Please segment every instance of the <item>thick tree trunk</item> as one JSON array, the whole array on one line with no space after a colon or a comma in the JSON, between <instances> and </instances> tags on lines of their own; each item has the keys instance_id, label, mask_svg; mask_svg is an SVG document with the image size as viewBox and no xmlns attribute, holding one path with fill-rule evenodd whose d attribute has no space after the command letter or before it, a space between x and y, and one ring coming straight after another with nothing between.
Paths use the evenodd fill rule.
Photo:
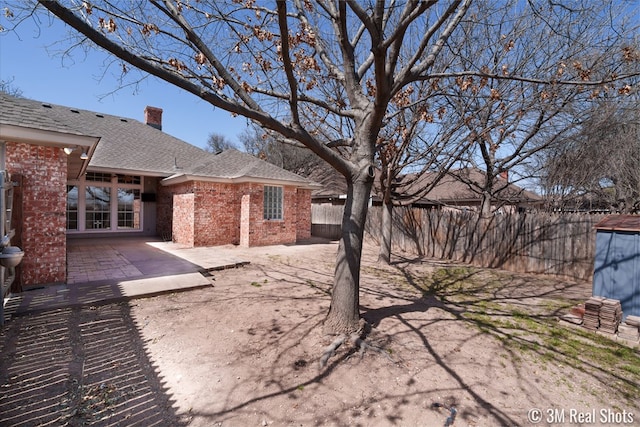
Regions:
<instances>
[{"instance_id":1,"label":"thick tree trunk","mask_svg":"<svg viewBox=\"0 0 640 427\"><path fill-rule=\"evenodd\" d=\"M487 218L491 217L491 199L490 192L488 191L483 191L481 201L480 213L482 218Z\"/></svg>"},{"instance_id":2,"label":"thick tree trunk","mask_svg":"<svg viewBox=\"0 0 640 427\"><path fill-rule=\"evenodd\" d=\"M384 203L382 207L381 241L378 261L382 261L390 265L391 257L392 224L393 207L393 203L389 201Z\"/></svg>"},{"instance_id":3,"label":"thick tree trunk","mask_svg":"<svg viewBox=\"0 0 640 427\"><path fill-rule=\"evenodd\" d=\"M325 333L333 334L352 333L358 329L360 317L359 308L359 288L361 257L363 244L364 228L372 183L372 176L363 176L355 178L353 183L349 183L347 196L342 223L342 233L338 249L330 309L324 324Z\"/></svg>"}]
</instances>

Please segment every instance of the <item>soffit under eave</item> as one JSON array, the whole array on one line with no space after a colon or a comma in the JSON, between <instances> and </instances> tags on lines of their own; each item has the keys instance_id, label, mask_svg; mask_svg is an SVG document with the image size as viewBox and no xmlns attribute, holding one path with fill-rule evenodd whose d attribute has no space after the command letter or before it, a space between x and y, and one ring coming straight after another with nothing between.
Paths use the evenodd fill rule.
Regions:
<instances>
[{"instance_id":1,"label":"soffit under eave","mask_svg":"<svg viewBox=\"0 0 640 427\"><path fill-rule=\"evenodd\" d=\"M56 147L60 148L77 146L91 151L95 150L95 145L99 142L100 137L62 132L4 124L0 123L0 139L9 142L24 143L34 145Z\"/></svg>"},{"instance_id":2,"label":"soffit under eave","mask_svg":"<svg viewBox=\"0 0 640 427\"><path fill-rule=\"evenodd\" d=\"M99 173L106 173L128 175L138 175L146 177L162 178L166 178L168 174L164 172L152 171L148 170L136 169L114 168L113 167L97 166L89 165L87 171Z\"/></svg>"},{"instance_id":3,"label":"soffit under eave","mask_svg":"<svg viewBox=\"0 0 640 427\"><path fill-rule=\"evenodd\" d=\"M26 127L4 124L0 123L0 140L10 142L49 147L62 148L70 147L75 149L67 158L67 179L78 179L86 170L97 145L100 141L100 137L76 134ZM81 159L80 155L85 152L88 156L87 159Z\"/></svg>"}]
</instances>

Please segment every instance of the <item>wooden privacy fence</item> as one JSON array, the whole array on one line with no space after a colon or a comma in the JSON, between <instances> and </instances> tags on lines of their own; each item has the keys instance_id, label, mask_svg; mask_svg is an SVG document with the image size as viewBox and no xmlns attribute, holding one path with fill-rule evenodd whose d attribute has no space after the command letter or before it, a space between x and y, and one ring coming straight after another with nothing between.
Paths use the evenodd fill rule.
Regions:
<instances>
[{"instance_id":1,"label":"wooden privacy fence","mask_svg":"<svg viewBox=\"0 0 640 427\"><path fill-rule=\"evenodd\" d=\"M345 207L338 205L324 205L312 204L312 210L311 208L312 217L311 234L314 236L323 237L331 239L340 239L342 216Z\"/></svg>"},{"instance_id":2,"label":"wooden privacy fence","mask_svg":"<svg viewBox=\"0 0 640 427\"><path fill-rule=\"evenodd\" d=\"M463 262L482 267L500 268L516 272L541 273L591 281L593 275L595 246L595 231L593 227L605 215L529 213L496 215L488 219L482 219L474 212L417 209L395 207L394 212L392 243L393 250L399 249L422 256ZM371 207L368 214L366 231L375 241L380 242L381 207ZM339 225L342 214L342 206L320 206L316 209L322 213L325 222L333 217L333 231L338 230L338 235L324 237L339 238ZM316 224L316 217L312 216L312 223ZM326 231L327 224L322 224Z\"/></svg>"}]
</instances>

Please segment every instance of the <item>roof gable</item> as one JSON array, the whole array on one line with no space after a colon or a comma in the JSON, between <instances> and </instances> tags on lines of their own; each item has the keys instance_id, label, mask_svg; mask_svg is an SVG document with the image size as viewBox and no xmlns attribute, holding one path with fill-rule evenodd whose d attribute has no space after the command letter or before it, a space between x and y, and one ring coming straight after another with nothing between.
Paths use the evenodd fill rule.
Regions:
<instances>
[{"instance_id":1,"label":"roof gable","mask_svg":"<svg viewBox=\"0 0 640 427\"><path fill-rule=\"evenodd\" d=\"M478 203L482 198L482 189L485 179L485 172L476 168L463 168L449 171L437 184L420 199L423 202L435 202L443 204ZM519 203L540 201L541 197L510 182L506 179L497 176L494 180L494 198L509 203ZM405 193L409 195L416 194L416 190L426 188L432 185L433 180L437 178L437 172L430 172L417 177L410 175L403 177L405 186L400 185L398 190L401 194Z\"/></svg>"},{"instance_id":2,"label":"roof gable","mask_svg":"<svg viewBox=\"0 0 640 427\"><path fill-rule=\"evenodd\" d=\"M235 149L228 149L216 155L211 154L205 157L198 163L183 172L198 176L203 176L216 177L228 179L237 179L243 177L264 180L295 181L300 182L311 183L311 181L298 175L246 153L241 152Z\"/></svg>"}]
</instances>

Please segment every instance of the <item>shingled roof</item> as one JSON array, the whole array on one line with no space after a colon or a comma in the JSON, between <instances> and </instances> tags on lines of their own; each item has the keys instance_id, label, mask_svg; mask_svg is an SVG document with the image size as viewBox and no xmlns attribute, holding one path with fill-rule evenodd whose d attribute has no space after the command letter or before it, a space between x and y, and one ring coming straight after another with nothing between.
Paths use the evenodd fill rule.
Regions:
<instances>
[{"instance_id":1,"label":"shingled roof","mask_svg":"<svg viewBox=\"0 0 640 427\"><path fill-rule=\"evenodd\" d=\"M0 125L8 125L74 135L86 135L100 138L88 166L92 170L123 171L161 177L173 177L182 176L194 179L202 178L232 180L243 178L249 179L284 182L305 186L313 186L311 181L248 154L233 150L228 150L219 154L210 153L137 120L16 97L0 93Z\"/></svg>"},{"instance_id":2,"label":"shingled roof","mask_svg":"<svg viewBox=\"0 0 640 427\"><path fill-rule=\"evenodd\" d=\"M423 201L428 202L430 201L442 204L450 204L476 202L481 201L481 187L485 179L485 175L484 171L474 168L464 168L462 169L453 170L446 174L438 184L423 197ZM538 202L543 199L538 195L509 182L501 177L495 177L494 188L496 192L494 198L511 203L517 203ZM410 185L408 191L409 195L413 193L412 188L420 188L429 184L435 177L436 173L429 173L424 175Z\"/></svg>"},{"instance_id":3,"label":"shingled roof","mask_svg":"<svg viewBox=\"0 0 640 427\"><path fill-rule=\"evenodd\" d=\"M88 131L82 131L61 120L57 116L51 105L23 98L19 98L0 92L0 124L36 129L74 135L89 135Z\"/></svg>"},{"instance_id":4,"label":"shingled roof","mask_svg":"<svg viewBox=\"0 0 640 427\"><path fill-rule=\"evenodd\" d=\"M476 187L484 183L484 172L478 169L470 168L454 170L447 174L427 193L420 199L414 202L420 205L437 205L479 203L481 199L481 191ZM312 198L316 200L336 199L346 194L347 188L345 179L333 169L319 168L311 174L311 179L322 184L322 188L312 192ZM503 178L497 176L495 186L497 193L495 197L513 204L524 203L536 203L542 200L541 196L508 182ZM412 198L421 190L428 187L435 178L437 173L427 173L415 179L414 175L409 175L401 177L407 183L405 187L399 186L396 190L398 199L405 197ZM379 171L377 171L372 192L373 200L378 203L381 199L378 177Z\"/></svg>"},{"instance_id":5,"label":"shingled roof","mask_svg":"<svg viewBox=\"0 0 640 427\"><path fill-rule=\"evenodd\" d=\"M239 151L235 149L227 149L219 154L206 156L202 161L194 165L190 168L188 173L197 176L212 176L229 179L237 179L243 177L260 179L265 180L303 181L311 183L311 181L291 172L253 156Z\"/></svg>"}]
</instances>

